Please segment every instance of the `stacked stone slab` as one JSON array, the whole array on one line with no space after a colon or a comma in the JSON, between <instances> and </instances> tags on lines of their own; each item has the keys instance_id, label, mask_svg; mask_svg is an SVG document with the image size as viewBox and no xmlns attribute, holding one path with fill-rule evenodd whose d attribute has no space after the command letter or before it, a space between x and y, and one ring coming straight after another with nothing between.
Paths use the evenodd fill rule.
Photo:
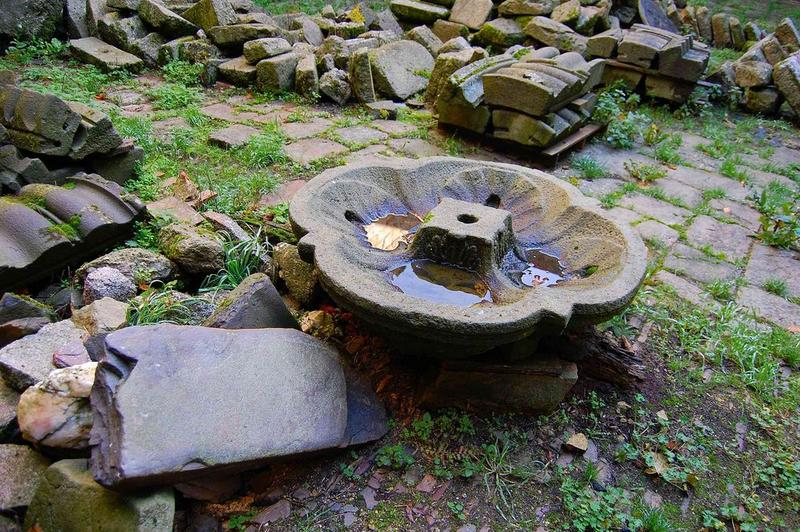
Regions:
<instances>
[{"instance_id":1,"label":"stacked stone slab","mask_svg":"<svg viewBox=\"0 0 800 532\"><path fill-rule=\"evenodd\" d=\"M725 13L717 13L712 15L708 8L704 6L688 6L676 11L677 17L675 21L678 28L685 34L691 34L704 42L717 48L730 48L738 50L744 50L754 42L761 40L767 33L754 22L750 21L743 21L736 16Z\"/></svg>"},{"instance_id":2,"label":"stacked stone slab","mask_svg":"<svg viewBox=\"0 0 800 532\"><path fill-rule=\"evenodd\" d=\"M587 39L587 54L592 57L608 59L603 79L605 85L621 79L632 89L638 89L649 96L679 103L685 102L694 89L698 80L704 75L710 56L710 52L707 46L697 41L690 35L679 35L650 26L635 24L630 30L610 30Z\"/></svg>"},{"instance_id":3,"label":"stacked stone slab","mask_svg":"<svg viewBox=\"0 0 800 532\"><path fill-rule=\"evenodd\" d=\"M596 59L588 62L579 54L574 52L560 53L555 47L547 47L536 50L521 47L510 49L508 53L475 61L455 71L439 90L436 103L440 123L492 136L497 139L535 148L544 148L562 139L584 124L591 114L596 98L591 91L602 79L604 60Z\"/></svg>"},{"instance_id":4,"label":"stacked stone slab","mask_svg":"<svg viewBox=\"0 0 800 532\"><path fill-rule=\"evenodd\" d=\"M107 115L86 105L73 102L66 102L55 96L40 93L16 86L12 75L1 75L5 83L0 83L0 189L16 193L24 185L34 183L57 183L79 171L91 172L100 168L115 167L105 177L121 183L131 177L134 162L142 157L142 152L130 142L125 142L114 129Z\"/></svg>"},{"instance_id":5,"label":"stacked stone slab","mask_svg":"<svg viewBox=\"0 0 800 532\"><path fill-rule=\"evenodd\" d=\"M742 93L740 104L749 111L764 114L773 114L778 112L785 100L798 116L800 116L800 32L793 21L788 18L780 22L774 33L768 35L752 45L737 61L724 63L710 78L728 88L738 87Z\"/></svg>"}]
</instances>

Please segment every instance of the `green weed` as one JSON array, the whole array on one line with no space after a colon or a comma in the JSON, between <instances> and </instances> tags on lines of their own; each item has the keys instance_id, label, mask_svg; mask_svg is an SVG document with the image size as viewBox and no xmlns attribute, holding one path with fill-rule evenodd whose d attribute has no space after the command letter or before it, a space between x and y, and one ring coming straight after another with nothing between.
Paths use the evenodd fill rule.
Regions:
<instances>
[{"instance_id":1,"label":"green weed","mask_svg":"<svg viewBox=\"0 0 800 532\"><path fill-rule=\"evenodd\" d=\"M607 175L608 173L607 169L593 157L586 155L573 157L571 163L574 168L580 172L581 176L585 179L594 179L601 178Z\"/></svg>"}]
</instances>

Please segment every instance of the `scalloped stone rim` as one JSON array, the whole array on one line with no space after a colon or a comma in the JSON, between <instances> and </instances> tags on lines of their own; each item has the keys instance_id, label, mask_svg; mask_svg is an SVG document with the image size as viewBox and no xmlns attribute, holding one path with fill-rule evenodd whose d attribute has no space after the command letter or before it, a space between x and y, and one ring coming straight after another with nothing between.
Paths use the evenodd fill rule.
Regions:
<instances>
[{"instance_id":1,"label":"scalloped stone rim","mask_svg":"<svg viewBox=\"0 0 800 532\"><path fill-rule=\"evenodd\" d=\"M646 269L647 250L638 234L628 225L619 224L605 215L596 200L586 197L573 186L546 173L520 166L446 157L435 157L417 160L399 160L346 166L324 171L297 193L290 205L290 217L304 259L316 263L324 289L340 305L388 337L403 351L447 358L473 356L497 346L560 333L570 324L602 322L625 309L642 283ZM592 276L551 287L534 287L495 305L462 308L421 300L397 291L382 275L397 260L398 254L368 248L351 219L371 220L390 212L415 212L422 217L445 197L481 203L498 195L505 209L512 213L514 230L521 241L546 242L560 249L575 266L599 266Z\"/></svg>"}]
</instances>

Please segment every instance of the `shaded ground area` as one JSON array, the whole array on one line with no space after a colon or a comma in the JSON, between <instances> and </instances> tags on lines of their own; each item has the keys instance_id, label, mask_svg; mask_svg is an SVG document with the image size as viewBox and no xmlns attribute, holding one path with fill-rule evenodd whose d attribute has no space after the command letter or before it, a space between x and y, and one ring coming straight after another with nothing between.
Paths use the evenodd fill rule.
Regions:
<instances>
[{"instance_id":1,"label":"shaded ground area","mask_svg":"<svg viewBox=\"0 0 800 532\"><path fill-rule=\"evenodd\" d=\"M785 245L769 218L775 203L795 202L800 166L796 127L788 123L734 114L722 108L676 114L669 108L642 105L636 110L656 124L627 149L610 148L607 134L551 171L599 200L611 215L634 225L650 246L649 278L630 310L603 327L645 358L649 377L638 389L621 391L583 377L561 408L549 416L497 415L491 412L423 412L413 397L421 368L412 361L389 357L387 347L327 301L319 307L335 319L330 341L346 352L356 368L369 376L394 419L391 433L375 444L354 451L275 468L250 479L248 494L225 504L182 503L180 511L187 524L208 515L236 531L277 516L270 529L424 530L429 528L472 530L545 529L793 529L800 526L800 409L800 344L796 333L800 324L800 269L797 251L768 244ZM134 78L106 76L93 69L38 55L0 62L21 70L25 85L95 105L110 113L118 130L146 148L146 160L130 189L151 202L162 194L162 182L184 172L201 187L219 194L203 207L224 212L247 224L286 219L286 205L269 196L280 183L311 178L325 168L374 158L445 154L528 165L528 160L441 132L427 110L402 110L396 120L376 118L361 107L338 108L285 95L254 94L220 85L209 91L196 86L189 66L173 64L161 75L150 73ZM142 225L131 245L152 246L153 225Z\"/></svg>"}]
</instances>

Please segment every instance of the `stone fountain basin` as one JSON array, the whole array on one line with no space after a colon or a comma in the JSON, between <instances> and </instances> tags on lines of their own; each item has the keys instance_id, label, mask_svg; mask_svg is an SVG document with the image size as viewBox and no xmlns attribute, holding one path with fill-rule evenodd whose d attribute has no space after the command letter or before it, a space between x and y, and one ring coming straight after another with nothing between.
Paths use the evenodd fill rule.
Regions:
<instances>
[{"instance_id":1,"label":"stone fountain basin","mask_svg":"<svg viewBox=\"0 0 800 532\"><path fill-rule=\"evenodd\" d=\"M499 346L512 346L513 357L531 356L540 337L561 334L568 326L603 322L623 310L631 301L645 276L647 251L640 237L627 224L621 225L606 216L597 201L583 195L577 188L548 174L521 166L444 157L415 160L400 160L341 167L322 172L297 193L290 205L290 220L299 241L300 257L316 264L324 290L342 307L383 335L399 350L412 354L445 358L464 358L480 354ZM498 290L494 303L464 307L429 301L401 292L387 280L387 271L416 253L414 244L389 251L373 248L366 240L363 226L388 214L414 213L423 219L446 198L472 203L484 210L488 204L509 212L515 239L526 246L541 246L556 253L573 271L592 271L588 275L551 286L516 287L499 273L497 267L478 272L490 278Z\"/></svg>"}]
</instances>

